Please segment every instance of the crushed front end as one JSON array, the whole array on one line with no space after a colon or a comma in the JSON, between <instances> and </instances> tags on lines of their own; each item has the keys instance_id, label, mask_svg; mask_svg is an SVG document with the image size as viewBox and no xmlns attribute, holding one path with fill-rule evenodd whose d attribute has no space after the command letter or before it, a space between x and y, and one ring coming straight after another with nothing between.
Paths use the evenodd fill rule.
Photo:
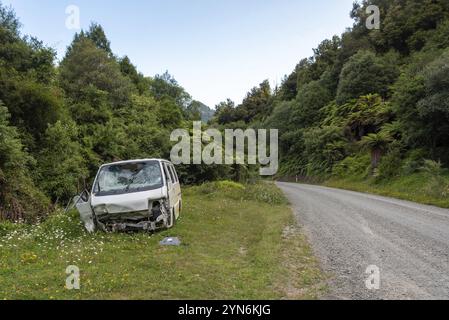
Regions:
<instances>
[{"instance_id":1,"label":"crushed front end","mask_svg":"<svg viewBox=\"0 0 449 320\"><path fill-rule=\"evenodd\" d=\"M129 204L102 204L96 205L93 209L95 215L98 228L106 232L117 232L142 231L151 232L167 228L169 221L169 207L167 202L164 198L160 200L148 200L145 210L137 203L133 205Z\"/></svg>"}]
</instances>

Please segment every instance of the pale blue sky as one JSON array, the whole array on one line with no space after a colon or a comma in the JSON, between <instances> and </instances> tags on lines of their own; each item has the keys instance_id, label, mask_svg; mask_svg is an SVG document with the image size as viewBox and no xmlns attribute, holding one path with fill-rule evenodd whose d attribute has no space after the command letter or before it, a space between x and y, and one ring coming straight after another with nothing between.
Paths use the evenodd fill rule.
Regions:
<instances>
[{"instance_id":1,"label":"pale blue sky","mask_svg":"<svg viewBox=\"0 0 449 320\"><path fill-rule=\"evenodd\" d=\"M312 50L323 40L336 34L340 35L352 22L349 15L354 0L166 0L130 0L126 1L112 0L0 0L3 4L12 5L24 26L23 33L35 36L57 50L61 58L76 31L65 28L66 15L65 10L68 5L76 5L80 8L81 28L87 28L91 21L99 22L105 29L114 53L120 56L127 55L143 74L150 76L168 70L195 99L202 101L212 107L229 97L239 103L250 88L268 78L273 85L280 82L284 75L291 72L299 60L312 55Z\"/></svg>"}]
</instances>

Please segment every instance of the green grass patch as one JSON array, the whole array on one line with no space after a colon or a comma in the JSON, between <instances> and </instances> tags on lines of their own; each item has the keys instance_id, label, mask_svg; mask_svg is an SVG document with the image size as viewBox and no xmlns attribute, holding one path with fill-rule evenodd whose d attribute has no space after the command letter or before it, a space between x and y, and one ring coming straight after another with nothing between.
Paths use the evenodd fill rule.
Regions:
<instances>
[{"instance_id":1,"label":"green grass patch","mask_svg":"<svg viewBox=\"0 0 449 320\"><path fill-rule=\"evenodd\" d=\"M449 179L449 175L441 175L437 178L423 172L420 172L404 176L381 180L371 179L349 178L333 178L324 183L326 186L350 190L382 195L429 205L433 205L445 208L449 208Z\"/></svg>"},{"instance_id":2,"label":"green grass patch","mask_svg":"<svg viewBox=\"0 0 449 320\"><path fill-rule=\"evenodd\" d=\"M154 234L112 234L98 233L91 235L84 232L76 213L65 214L57 213L40 225L26 226L0 224L0 299L282 299L315 299L326 289L323 283L324 278L305 238L297 228L292 214L282 193L272 184L267 183L245 186L227 182L221 182L191 188L184 190L184 212L174 229ZM66 268L70 265L79 266L81 273L81 290L65 290ZM158 242L167 236L179 236L183 244L179 247L161 247Z\"/></svg>"}]
</instances>

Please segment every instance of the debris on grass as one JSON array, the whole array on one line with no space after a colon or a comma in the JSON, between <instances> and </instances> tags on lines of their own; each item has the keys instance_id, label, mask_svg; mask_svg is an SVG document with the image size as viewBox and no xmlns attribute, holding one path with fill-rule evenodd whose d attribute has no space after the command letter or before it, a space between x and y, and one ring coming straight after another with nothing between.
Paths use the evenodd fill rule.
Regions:
<instances>
[{"instance_id":1,"label":"debris on grass","mask_svg":"<svg viewBox=\"0 0 449 320\"><path fill-rule=\"evenodd\" d=\"M180 246L181 244L181 242L179 238L175 237L166 237L168 238L164 238L161 242L160 240L160 245L165 246Z\"/></svg>"}]
</instances>

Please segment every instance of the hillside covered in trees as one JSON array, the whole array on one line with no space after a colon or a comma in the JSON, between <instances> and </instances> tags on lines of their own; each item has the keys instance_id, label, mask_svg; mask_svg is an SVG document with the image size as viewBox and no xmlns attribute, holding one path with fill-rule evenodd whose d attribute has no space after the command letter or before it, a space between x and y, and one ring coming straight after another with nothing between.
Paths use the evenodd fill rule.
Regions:
<instances>
[{"instance_id":1,"label":"hillside covered in trees","mask_svg":"<svg viewBox=\"0 0 449 320\"><path fill-rule=\"evenodd\" d=\"M92 24L88 30L77 34L60 63L56 64L55 51L37 39L21 34L21 25L13 10L0 4L0 217L4 219L33 219L46 214L55 204L64 205L71 197L85 188L95 174L100 164L117 160L155 157L169 158L171 146L169 139L172 129L190 126L188 121L211 118L211 110L202 103L192 100L191 96L167 73L149 78L139 73L128 57L118 57L113 53L104 31L100 25ZM216 169L187 168L181 172L185 179L195 182L196 173L189 174L188 170L201 170L203 179L208 179L208 169L215 175Z\"/></svg>"},{"instance_id":2,"label":"hillside covered in trees","mask_svg":"<svg viewBox=\"0 0 449 320\"><path fill-rule=\"evenodd\" d=\"M354 177L387 181L395 177L409 175L426 168L438 177L449 165L449 0L366 0L361 3L355 3L350 14L355 24L341 35L325 40L318 45L312 57L301 60L290 75L286 76L281 86L273 89L267 80L252 89L242 103L236 107L232 101L222 102L213 121L216 127L252 127L275 128L280 130L281 176L297 175L327 179L331 177ZM369 4L380 7L381 17L381 30L369 30L366 26L366 9Z\"/></svg>"}]
</instances>

